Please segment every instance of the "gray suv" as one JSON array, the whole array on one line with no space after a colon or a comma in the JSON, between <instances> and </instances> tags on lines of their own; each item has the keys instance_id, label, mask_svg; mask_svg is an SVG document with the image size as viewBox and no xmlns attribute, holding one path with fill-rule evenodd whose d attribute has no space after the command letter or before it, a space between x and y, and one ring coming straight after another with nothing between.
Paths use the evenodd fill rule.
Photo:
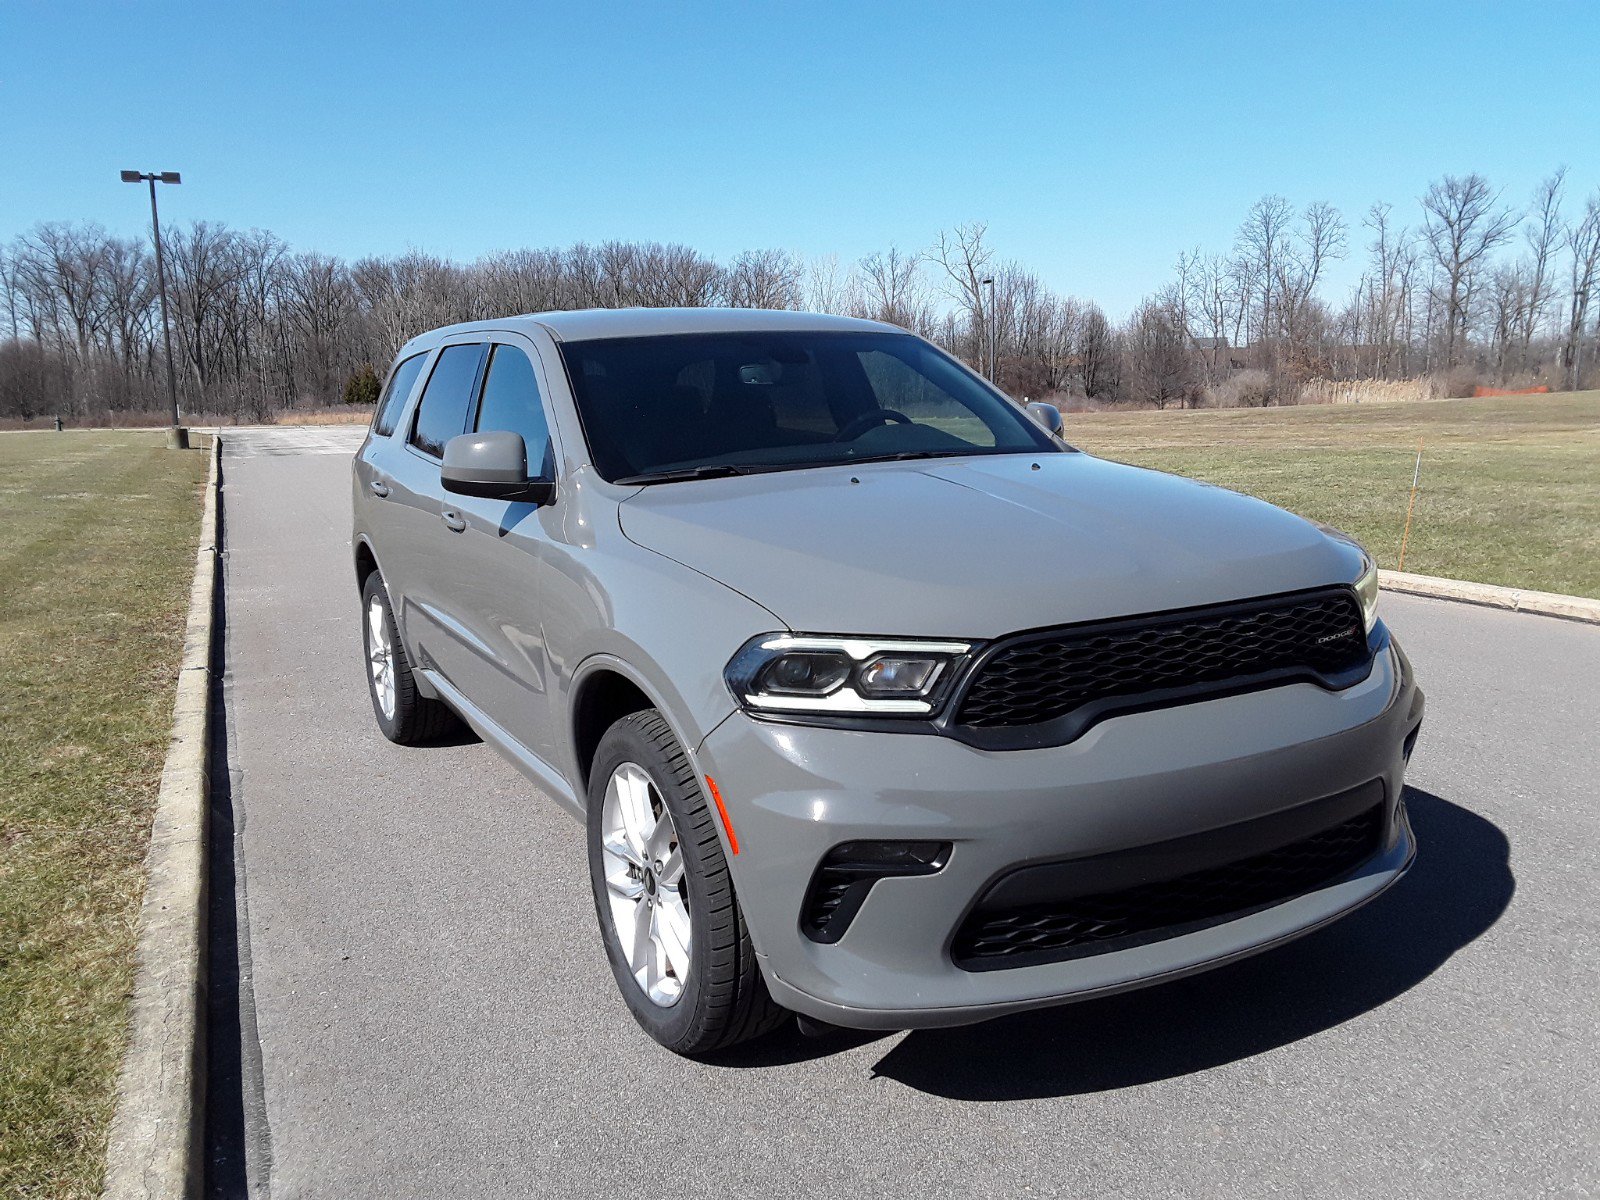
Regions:
<instances>
[{"instance_id":1,"label":"gray suv","mask_svg":"<svg viewBox=\"0 0 1600 1200\"><path fill-rule=\"evenodd\" d=\"M1250 497L1082 454L1061 441L1056 410L1020 407L941 350L891 325L800 313L695 309L562 312L455 326L418 336L401 350L354 468L354 553L374 714L387 738L419 744L462 720L583 823L601 936L623 997L645 1031L678 1053L703 1053L759 1035L786 1018L873 1030L952 1025L1172 979L1286 942L1366 903L1400 878L1414 854L1401 783L1424 709L1407 660L1378 618L1375 564L1349 539Z\"/></svg>"}]
</instances>

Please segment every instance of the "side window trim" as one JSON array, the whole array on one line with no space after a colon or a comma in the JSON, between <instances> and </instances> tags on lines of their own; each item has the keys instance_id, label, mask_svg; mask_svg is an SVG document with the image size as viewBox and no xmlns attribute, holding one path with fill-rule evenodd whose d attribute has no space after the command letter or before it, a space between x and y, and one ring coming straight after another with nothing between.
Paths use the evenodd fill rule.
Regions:
<instances>
[{"instance_id":1,"label":"side window trim","mask_svg":"<svg viewBox=\"0 0 1600 1200\"><path fill-rule=\"evenodd\" d=\"M427 386L443 357L443 352L453 346L474 345L480 350L474 376L468 391L468 401L464 407L463 428L458 432L465 433L469 424L475 419L476 399L481 389L488 356L489 343L476 334L462 336L457 340L446 341L436 348L434 359L420 388L416 390L417 400L409 414L405 443L406 449L429 463L439 465L443 457L431 454L416 444L416 430L421 411L421 399L426 393Z\"/></svg>"}]
</instances>

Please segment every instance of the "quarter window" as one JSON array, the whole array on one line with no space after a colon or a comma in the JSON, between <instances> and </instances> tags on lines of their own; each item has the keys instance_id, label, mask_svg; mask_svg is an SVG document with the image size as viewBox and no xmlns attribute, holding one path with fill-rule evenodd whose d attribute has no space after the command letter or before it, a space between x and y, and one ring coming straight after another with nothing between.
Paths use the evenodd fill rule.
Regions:
<instances>
[{"instance_id":1,"label":"quarter window","mask_svg":"<svg viewBox=\"0 0 1600 1200\"><path fill-rule=\"evenodd\" d=\"M481 394L474 431L507 431L520 434L525 440L528 471L535 475L548 475L547 458L550 445L550 436L532 362L521 349L507 344L495 344Z\"/></svg>"},{"instance_id":2,"label":"quarter window","mask_svg":"<svg viewBox=\"0 0 1600 1200\"><path fill-rule=\"evenodd\" d=\"M375 425L375 433L381 436L390 436L394 431L401 411L410 395L427 355L419 354L407 358L396 366L378 407Z\"/></svg>"},{"instance_id":3,"label":"quarter window","mask_svg":"<svg viewBox=\"0 0 1600 1200\"><path fill-rule=\"evenodd\" d=\"M485 347L481 344L447 346L443 349L430 375L419 404L410 441L416 448L433 457L442 457L446 441L465 432L468 410Z\"/></svg>"}]
</instances>

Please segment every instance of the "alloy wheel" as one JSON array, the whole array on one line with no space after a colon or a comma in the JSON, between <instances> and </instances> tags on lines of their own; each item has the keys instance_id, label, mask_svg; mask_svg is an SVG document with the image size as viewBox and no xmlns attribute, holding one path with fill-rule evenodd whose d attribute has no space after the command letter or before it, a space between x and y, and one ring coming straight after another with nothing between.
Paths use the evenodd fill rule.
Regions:
<instances>
[{"instance_id":1,"label":"alloy wheel","mask_svg":"<svg viewBox=\"0 0 1600 1200\"><path fill-rule=\"evenodd\" d=\"M394 720L397 699L394 649L387 618L385 606L380 597L372 596L367 609L367 649L370 675L374 693L385 720Z\"/></svg>"},{"instance_id":2,"label":"alloy wheel","mask_svg":"<svg viewBox=\"0 0 1600 1200\"><path fill-rule=\"evenodd\" d=\"M615 768L606 787L601 815L602 849L607 899L615 934L631 975L651 1001L661 1007L672 1007L681 997L690 973L691 924L682 852L673 820L649 774L635 762L624 762Z\"/></svg>"}]
</instances>

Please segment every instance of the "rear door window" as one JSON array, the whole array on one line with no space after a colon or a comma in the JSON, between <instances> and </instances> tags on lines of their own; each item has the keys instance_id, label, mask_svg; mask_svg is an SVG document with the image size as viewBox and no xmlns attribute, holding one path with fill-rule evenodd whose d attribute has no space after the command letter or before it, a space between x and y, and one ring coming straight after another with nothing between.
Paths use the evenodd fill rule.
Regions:
<instances>
[{"instance_id":1,"label":"rear door window","mask_svg":"<svg viewBox=\"0 0 1600 1200\"><path fill-rule=\"evenodd\" d=\"M409 443L424 453L442 459L445 443L466 431L467 414L486 347L481 344L449 345L442 350L429 378L418 406Z\"/></svg>"},{"instance_id":2,"label":"rear door window","mask_svg":"<svg viewBox=\"0 0 1600 1200\"><path fill-rule=\"evenodd\" d=\"M425 353L409 357L396 366L378 407L374 433L387 437L393 433L406 402L409 398L426 357Z\"/></svg>"},{"instance_id":3,"label":"rear door window","mask_svg":"<svg viewBox=\"0 0 1600 1200\"><path fill-rule=\"evenodd\" d=\"M524 438L529 474L549 476L550 435L533 364L526 353L511 344L497 344L493 347L478 408L474 432L499 431L515 432Z\"/></svg>"}]
</instances>

